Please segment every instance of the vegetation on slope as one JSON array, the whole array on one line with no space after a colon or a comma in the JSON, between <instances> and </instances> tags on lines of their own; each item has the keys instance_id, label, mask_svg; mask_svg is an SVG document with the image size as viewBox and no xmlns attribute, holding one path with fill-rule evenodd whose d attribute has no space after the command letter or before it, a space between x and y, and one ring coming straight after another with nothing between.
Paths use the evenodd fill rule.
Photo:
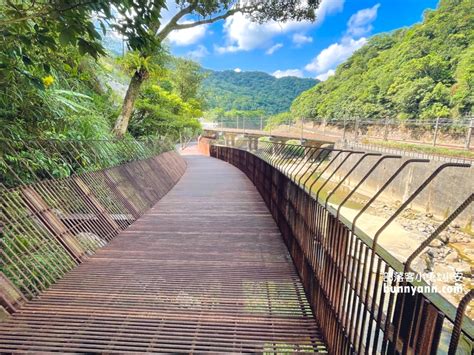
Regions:
<instances>
[{"instance_id":1,"label":"vegetation on slope","mask_svg":"<svg viewBox=\"0 0 474 355\"><path fill-rule=\"evenodd\" d=\"M295 99L290 110L294 116L307 118L357 116L367 118L431 119L441 117L459 118L469 113L472 109L474 101L474 25L471 0L441 0L438 9L425 11L423 22L408 28L395 31L391 33L374 36L368 43L337 68L335 76L303 93Z\"/></svg>"},{"instance_id":2,"label":"vegetation on slope","mask_svg":"<svg viewBox=\"0 0 474 355\"><path fill-rule=\"evenodd\" d=\"M293 99L302 92L314 86L318 81L314 79L291 77L276 78L266 73L260 72L236 72L231 70L221 71L209 71L206 72L207 76L203 81L202 90L202 94L205 99L210 110L220 109L226 111L234 110L247 111L253 111L260 110L267 114L274 114L288 110Z\"/></svg>"},{"instance_id":3,"label":"vegetation on slope","mask_svg":"<svg viewBox=\"0 0 474 355\"><path fill-rule=\"evenodd\" d=\"M13 170L24 181L31 181L31 174L40 174L47 169L55 177L67 177L71 172L62 162L51 158L38 142L42 139L103 139L114 138L112 131L113 124L118 114L124 93L111 88L128 83L126 72L140 59L132 51L123 59L104 57L97 61L90 55L71 45L46 48L41 44L30 43L28 59L22 57L17 37L0 35L0 61L9 56L11 62L0 67L0 183L16 180L11 176ZM201 102L195 97L201 79L199 66L192 62L178 59L164 54L160 66L148 80L138 98L129 135L138 138L145 136L166 137L173 141L182 135L194 134L201 127L195 117L201 116ZM87 154L83 153L82 159L93 161Z\"/></svg>"}]
</instances>

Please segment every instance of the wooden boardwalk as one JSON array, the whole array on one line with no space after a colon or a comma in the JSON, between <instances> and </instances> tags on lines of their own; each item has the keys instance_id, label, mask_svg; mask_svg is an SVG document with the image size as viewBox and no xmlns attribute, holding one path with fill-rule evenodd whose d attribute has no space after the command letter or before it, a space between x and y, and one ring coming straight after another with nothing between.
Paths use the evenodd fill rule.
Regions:
<instances>
[{"instance_id":1,"label":"wooden boardwalk","mask_svg":"<svg viewBox=\"0 0 474 355\"><path fill-rule=\"evenodd\" d=\"M189 153L186 157L188 165L187 171L175 187L145 215L96 254L6 321L0 323L0 352L54 351L67 352L293 352L325 352L319 332L299 279L278 229L259 194L245 175L231 165L215 159Z\"/></svg>"}]
</instances>

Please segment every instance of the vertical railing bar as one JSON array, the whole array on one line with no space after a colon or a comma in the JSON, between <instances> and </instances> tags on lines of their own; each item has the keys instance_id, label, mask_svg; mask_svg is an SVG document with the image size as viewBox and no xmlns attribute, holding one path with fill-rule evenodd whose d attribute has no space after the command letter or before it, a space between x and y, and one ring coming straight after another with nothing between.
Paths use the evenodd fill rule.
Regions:
<instances>
[{"instance_id":1,"label":"vertical railing bar","mask_svg":"<svg viewBox=\"0 0 474 355\"><path fill-rule=\"evenodd\" d=\"M17 251L22 254L27 254L31 258L38 261L38 260L23 243L18 242L17 238L11 238L12 245L14 244ZM47 248L48 244L41 240L40 247L41 249L46 248L50 250L52 249ZM10 224L12 229L16 232L20 234L22 233L18 229L15 224ZM35 263L32 263L33 268L41 274L45 272L38 269ZM46 267L45 270L49 277L53 280L56 278L50 274L49 270ZM33 234L29 234L29 236L37 241L39 240ZM61 274L57 273L55 268L53 268L54 272L55 272L57 277L61 277ZM6 215L1 211L1 215L5 217L5 221L7 220ZM5 240L0 240L6 245L7 245ZM50 266L53 266L47 261L45 262ZM50 280L47 280L49 285L51 284ZM37 263L40 264L42 263Z\"/></svg>"},{"instance_id":2,"label":"vertical railing bar","mask_svg":"<svg viewBox=\"0 0 474 355\"><path fill-rule=\"evenodd\" d=\"M26 228L30 233L36 233L40 239L42 239L48 246L51 250L56 252L59 251L65 255L68 255L66 251L61 249L54 249L52 245L60 247L54 241L50 244L51 241L42 237L43 235L42 231L36 226L31 226ZM14 206L15 216L11 216L13 219L16 215L17 220L25 219L19 213L21 206L14 200L8 195L8 191L4 191L5 198L9 200ZM72 260L66 259L66 260L71 262L66 269L68 270L72 266L78 265ZM65 258L54 258L60 262L65 261ZM34 215L34 213L30 211L29 214ZM23 202L25 208L27 208L26 204ZM64 262L62 265L65 266ZM0 184L0 186L4 186Z\"/></svg>"},{"instance_id":3,"label":"vertical railing bar","mask_svg":"<svg viewBox=\"0 0 474 355\"><path fill-rule=\"evenodd\" d=\"M78 186L73 183L73 180L66 178L55 179L47 170L47 174L51 180L47 180L31 186L40 187L46 195L50 195L55 197L56 201L61 202L61 206L68 214L73 216L77 212L73 210L66 201L74 201L73 205L76 205L79 200L92 211L96 210L95 206L91 205L87 198L80 198L84 191L78 191ZM68 226L62 221L66 228L67 232L71 233L74 237L82 226L86 226L92 230L95 230L97 225L98 230L107 230L109 226L99 219L94 219L90 220L84 215L84 219L73 226ZM48 155L48 152L43 145L38 142L34 142ZM113 230L112 232L112 236L107 235L106 240L110 241L113 236ZM86 237L90 240L90 236ZM92 252L95 250L87 250ZM63 189L64 186L67 189Z\"/></svg>"},{"instance_id":4,"label":"vertical railing bar","mask_svg":"<svg viewBox=\"0 0 474 355\"><path fill-rule=\"evenodd\" d=\"M448 355L453 355L457 354L457 350L460 338L462 328L462 324L464 316L465 311L469 303L474 297L474 289L471 289L462 299L459 304L458 307L455 318L454 325L450 342L448 351Z\"/></svg>"},{"instance_id":5,"label":"vertical railing bar","mask_svg":"<svg viewBox=\"0 0 474 355\"><path fill-rule=\"evenodd\" d=\"M311 161L313 158L315 153L319 151L321 149L313 147L309 149L311 153L308 158L306 154L305 153L306 161L309 163L303 174L300 174L303 169L304 169L305 165L306 164L301 164L301 165L300 169L296 172L295 177L295 184L296 182L296 178L299 176L297 184L299 188L300 187L300 183L303 176L305 176L305 175L312 166L312 162Z\"/></svg>"},{"instance_id":6,"label":"vertical railing bar","mask_svg":"<svg viewBox=\"0 0 474 355\"><path fill-rule=\"evenodd\" d=\"M310 178L316 173L317 169L321 166L325 159L326 158L323 158L321 159L320 158L322 154L327 151L329 152L328 155L334 151L340 151L338 150L332 150L328 148L320 148L320 153L316 156L315 160L319 158L320 160L311 172L306 178L304 182L301 184L299 183L300 186L302 186L303 189L306 189L306 186ZM309 190L310 191L311 191L312 185L311 186ZM307 171L304 173L307 174Z\"/></svg>"},{"instance_id":7,"label":"vertical railing bar","mask_svg":"<svg viewBox=\"0 0 474 355\"><path fill-rule=\"evenodd\" d=\"M321 191L329 182L336 173L344 164L352 154L364 154L364 152L358 151L350 151L345 156L340 163L332 172L330 175L321 186L318 190L316 194L316 201L319 201L319 195Z\"/></svg>"},{"instance_id":8,"label":"vertical railing bar","mask_svg":"<svg viewBox=\"0 0 474 355\"><path fill-rule=\"evenodd\" d=\"M362 162L364 159L370 156L379 156L382 154L378 153L364 153L359 159L339 182L335 187L328 195L326 199L324 205L327 209L327 205L330 198L339 188L344 182L356 169Z\"/></svg>"},{"instance_id":9,"label":"vertical railing bar","mask_svg":"<svg viewBox=\"0 0 474 355\"><path fill-rule=\"evenodd\" d=\"M469 164L451 163L444 163L437 168L429 177L425 179L421 185L408 197L405 201L388 219L377 231L374 236L372 242L372 253L369 266L369 270L372 270L375 256L377 249L377 243L378 239L381 234L398 216L425 188L441 171L449 167L453 167L466 168L471 166ZM401 314L399 318L395 320L396 324L394 332L393 340L396 344L398 337L399 327L401 320ZM370 291L370 287L367 288L365 295L365 300L366 300ZM371 274L369 274L369 279L371 278Z\"/></svg>"},{"instance_id":10,"label":"vertical railing bar","mask_svg":"<svg viewBox=\"0 0 474 355\"><path fill-rule=\"evenodd\" d=\"M88 227L92 230L95 230L95 226L97 226L99 231L102 230L106 231L110 227L100 216L100 212L89 200L87 195L83 198L79 197L86 193L78 188L80 187L74 182L74 179L64 178L53 180L58 183L49 183L51 186L51 191L56 190L61 186L55 186L62 183L67 188L64 192L65 200L76 201L75 206L79 199L92 213L98 218L90 220L85 216L84 220L71 227L66 227L70 232L74 232L84 225ZM66 203L62 203L62 207L70 214L73 215L75 211L68 208ZM117 229L111 231L111 235L105 237L108 242L116 235ZM57 196L58 196L62 202L62 196L64 195L58 192ZM48 173L52 179L53 178L49 172ZM39 144L42 149L44 147ZM44 184L48 184L47 180ZM62 155L59 151L58 154Z\"/></svg>"}]
</instances>

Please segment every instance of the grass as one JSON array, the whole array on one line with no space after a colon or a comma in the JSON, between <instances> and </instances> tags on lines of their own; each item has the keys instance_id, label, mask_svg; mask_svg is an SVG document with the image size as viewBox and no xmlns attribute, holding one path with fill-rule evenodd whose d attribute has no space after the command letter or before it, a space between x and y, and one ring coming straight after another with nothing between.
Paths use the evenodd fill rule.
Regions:
<instances>
[{"instance_id":1,"label":"grass","mask_svg":"<svg viewBox=\"0 0 474 355\"><path fill-rule=\"evenodd\" d=\"M465 158L470 159L474 159L474 151L466 150L460 150L451 148L431 146L427 145L410 143L406 143L374 140L364 139L362 143L375 145L390 148L397 149L414 152L437 155L452 157Z\"/></svg>"}]
</instances>

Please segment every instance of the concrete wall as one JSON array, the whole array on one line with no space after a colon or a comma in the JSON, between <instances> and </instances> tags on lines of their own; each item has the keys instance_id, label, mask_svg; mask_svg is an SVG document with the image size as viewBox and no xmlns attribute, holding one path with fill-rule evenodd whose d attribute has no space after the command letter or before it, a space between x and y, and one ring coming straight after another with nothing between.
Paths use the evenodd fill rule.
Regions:
<instances>
[{"instance_id":1,"label":"concrete wall","mask_svg":"<svg viewBox=\"0 0 474 355\"><path fill-rule=\"evenodd\" d=\"M465 168L449 167L441 171L437 176L412 203L411 208L427 213L431 213L437 217L444 219L451 213L474 192L474 167ZM426 178L443 163L432 161L428 163L415 163L408 165L380 197L385 201L400 203L404 201L415 191ZM404 157L400 159L389 159L378 166L359 190L371 197L390 177L410 157ZM354 187L380 157L367 157L352 173L345 184L350 187ZM463 227L472 228L474 216L474 204L470 205L456 221ZM361 155L351 155L336 173L336 181L344 176L353 166L360 159ZM333 164L334 168L345 158L341 154Z\"/></svg>"}]
</instances>

